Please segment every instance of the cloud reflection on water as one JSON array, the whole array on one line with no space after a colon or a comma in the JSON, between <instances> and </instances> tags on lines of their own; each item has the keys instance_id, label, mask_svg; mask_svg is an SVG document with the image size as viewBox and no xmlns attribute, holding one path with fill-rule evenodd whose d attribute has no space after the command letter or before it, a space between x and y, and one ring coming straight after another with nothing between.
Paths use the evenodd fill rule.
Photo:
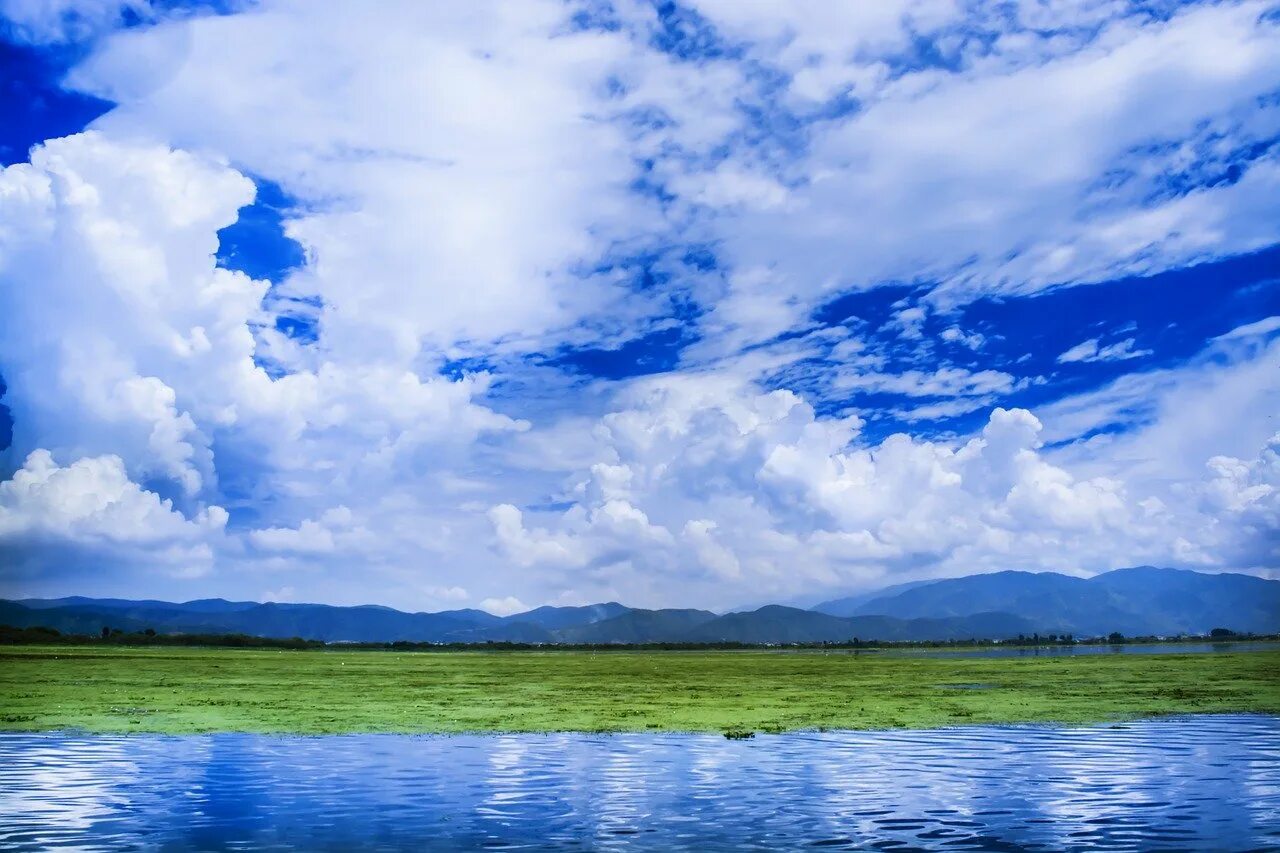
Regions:
<instances>
[{"instance_id":1,"label":"cloud reflection on water","mask_svg":"<svg viewBox=\"0 0 1280 853\"><path fill-rule=\"evenodd\" d=\"M587 735L421 736L365 735L301 738L235 734L184 737L0 734L0 847L22 850L62 845L98 850L123 846L287 848L430 845L447 848L501 845L603 849L732 849L824 843L859 847L885 840L927 847L1043 849L1251 848L1280 844L1280 717L1216 715L1087 727L975 727L922 731L798 733L734 741L711 735Z\"/></svg>"}]
</instances>

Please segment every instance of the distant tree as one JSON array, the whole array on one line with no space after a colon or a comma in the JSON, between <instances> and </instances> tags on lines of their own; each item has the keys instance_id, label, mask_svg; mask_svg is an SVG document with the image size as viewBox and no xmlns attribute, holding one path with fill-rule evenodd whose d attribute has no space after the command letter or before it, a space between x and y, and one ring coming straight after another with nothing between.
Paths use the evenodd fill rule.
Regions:
<instances>
[{"instance_id":1,"label":"distant tree","mask_svg":"<svg viewBox=\"0 0 1280 853\"><path fill-rule=\"evenodd\" d=\"M152 637L156 636L156 631L152 628L149 627L145 629L144 634L148 637Z\"/></svg>"},{"instance_id":2,"label":"distant tree","mask_svg":"<svg viewBox=\"0 0 1280 853\"><path fill-rule=\"evenodd\" d=\"M1211 630L1209 634L1210 638L1227 638L1236 636L1236 633L1230 629L1218 627Z\"/></svg>"},{"instance_id":3,"label":"distant tree","mask_svg":"<svg viewBox=\"0 0 1280 853\"><path fill-rule=\"evenodd\" d=\"M109 626L103 626L101 630L101 635L102 639L106 639L110 638L111 630Z\"/></svg>"},{"instance_id":4,"label":"distant tree","mask_svg":"<svg viewBox=\"0 0 1280 853\"><path fill-rule=\"evenodd\" d=\"M1125 642L1125 638L1123 634L1119 632L1113 632L1108 635L1108 642L1112 644L1121 644Z\"/></svg>"}]
</instances>

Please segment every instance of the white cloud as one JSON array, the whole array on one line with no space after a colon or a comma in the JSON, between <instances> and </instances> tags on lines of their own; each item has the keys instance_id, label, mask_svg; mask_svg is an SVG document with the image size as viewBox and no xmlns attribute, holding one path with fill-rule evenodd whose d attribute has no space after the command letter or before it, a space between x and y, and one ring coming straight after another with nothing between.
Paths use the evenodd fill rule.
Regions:
<instances>
[{"instance_id":1,"label":"white cloud","mask_svg":"<svg viewBox=\"0 0 1280 853\"><path fill-rule=\"evenodd\" d=\"M480 604L480 609L499 616L507 616L526 611L531 609L518 599L511 596L500 598L486 598Z\"/></svg>"},{"instance_id":2,"label":"white cloud","mask_svg":"<svg viewBox=\"0 0 1280 853\"><path fill-rule=\"evenodd\" d=\"M213 266L216 230L234 221L237 208L252 200L253 185L234 171L191 155L151 146L121 146L92 133L50 142L33 152L31 163L12 166L0 173L0 233L5 234L0 255L0 311L11 320L0 327L0 349L16 422L16 452L23 455L40 445L68 455L119 454L135 475L169 479L191 495L210 485L212 472L207 433L201 433L193 417L193 386L229 377L253 352L246 325L266 286Z\"/></svg>"},{"instance_id":3,"label":"white cloud","mask_svg":"<svg viewBox=\"0 0 1280 853\"><path fill-rule=\"evenodd\" d=\"M1212 457L1205 465L1211 474L1198 490L1206 515L1215 519L1213 549L1206 548L1210 559L1227 559L1231 564L1274 573L1280 562L1280 431L1270 438L1256 457L1246 460L1225 456Z\"/></svg>"},{"instance_id":4,"label":"white cloud","mask_svg":"<svg viewBox=\"0 0 1280 853\"><path fill-rule=\"evenodd\" d=\"M467 601L470 597L469 593L465 588L458 586L441 587L435 586L428 586L423 588L423 592L433 601L438 602L458 603Z\"/></svg>"},{"instance_id":5,"label":"white cloud","mask_svg":"<svg viewBox=\"0 0 1280 853\"><path fill-rule=\"evenodd\" d=\"M569 9L549 0L466 10L403 1L382 6L374 16L362 3L317 4L274 0L243 14L178 21L114 35L72 75L74 84L121 104L96 124L111 134L160 136L172 144L219 151L251 171L275 180L300 202L289 223L289 234L304 244L313 262L289 284L294 291L323 294L322 318L327 348L337 357L408 362L421 350L464 345L488 353L498 341L536 339L544 331L574 324L584 313L617 301L625 293L603 277L584 281L574 268L591 265L610 240L626 240L658 220L649 205L628 189L634 175L626 134L611 121L603 93L608 77L630 50L619 35L566 31Z\"/></svg>"},{"instance_id":6,"label":"white cloud","mask_svg":"<svg viewBox=\"0 0 1280 853\"><path fill-rule=\"evenodd\" d=\"M33 451L11 478L0 483L0 552L13 570L39 563L43 555L63 554L58 543L98 550L100 559L108 554L115 559L103 560L104 567L118 566L124 559L143 566L159 566L170 572L198 575L212 567L212 547L226 525L227 513L219 506L208 506L190 521L174 509L172 503L130 481L119 456L84 457L62 468L47 450Z\"/></svg>"},{"instance_id":7,"label":"white cloud","mask_svg":"<svg viewBox=\"0 0 1280 853\"><path fill-rule=\"evenodd\" d=\"M675 63L648 45L655 14L646 4L617 4L621 30L569 32L567 8L549 1L465 14L410 4L388 4L374 17L356 4L310 4L273 0L246 14L175 21L114 36L71 77L75 85L122 103L97 124L110 132L160 136L172 144L215 150L280 183L302 201L289 227L315 260L289 287L326 297L322 315L329 347L369 349L377 341L384 357L410 358L421 344L479 351L524 346L586 318L617 329L657 307L646 294L624 295L610 276L571 274L614 247L682 237L716 242L727 271L723 282L690 284L707 308L706 329L726 348L766 338L802 322L808 309L836 291L891 281L937 282L936 305L1159 269L1275 243L1277 165L1264 156L1235 183L1159 200L1166 179L1149 150L1211 130L1219 149L1271 136L1277 110L1257 106L1280 74L1280 31L1254 2L1190 7L1163 21L1107 3L973 10L944 2L878 4L876 9L780 8L708 0L697 7L759 62L788 73L784 105L762 100L758 80L729 58ZM854 113L803 126L801 150L782 157L746 109L803 111L841 90L859 101ZM893 68L920 38L929 38L955 67ZM665 211L630 189L639 159L672 197ZM918 335L914 306L898 319L904 336ZM1170 160L1169 169L1185 168L1193 149ZM220 47L243 44L233 61Z\"/></svg>"},{"instance_id":8,"label":"white cloud","mask_svg":"<svg viewBox=\"0 0 1280 853\"><path fill-rule=\"evenodd\" d=\"M922 328L927 316L926 309L918 305L900 309L895 314L887 327L898 329L898 337L909 340L919 340L922 336Z\"/></svg>"},{"instance_id":9,"label":"white cloud","mask_svg":"<svg viewBox=\"0 0 1280 853\"><path fill-rule=\"evenodd\" d=\"M491 508L489 514L498 542L508 554L522 566L529 566L544 562L551 562L572 566L581 565L582 559L575 544L562 537L558 537L543 531L525 529L521 510L509 504L502 504Z\"/></svg>"},{"instance_id":10,"label":"white cloud","mask_svg":"<svg viewBox=\"0 0 1280 853\"><path fill-rule=\"evenodd\" d=\"M286 586L275 590L267 589L261 595L262 602L290 602L295 600L297 593L295 588L291 586Z\"/></svg>"},{"instance_id":11,"label":"white cloud","mask_svg":"<svg viewBox=\"0 0 1280 853\"><path fill-rule=\"evenodd\" d=\"M10 33L24 41L37 44L54 44L79 41L90 38L119 25L127 15L144 20L153 16L150 0L0 0L0 18L7 19Z\"/></svg>"},{"instance_id":12,"label":"white cloud","mask_svg":"<svg viewBox=\"0 0 1280 853\"><path fill-rule=\"evenodd\" d=\"M928 403L903 409L896 409L891 412L894 416L909 422L929 421L956 417L991 407L995 399L991 396L965 397L934 403Z\"/></svg>"},{"instance_id":13,"label":"white cloud","mask_svg":"<svg viewBox=\"0 0 1280 853\"><path fill-rule=\"evenodd\" d=\"M1096 337L1076 345L1060 354L1057 358L1058 363L1121 361L1144 357L1152 354L1152 350L1134 350L1135 338L1130 338L1103 346Z\"/></svg>"},{"instance_id":14,"label":"white cloud","mask_svg":"<svg viewBox=\"0 0 1280 853\"><path fill-rule=\"evenodd\" d=\"M918 577L1015 567L1053 568L1074 573L1142 563L1253 569L1264 564L1265 526L1273 515L1274 445L1256 464L1223 458L1210 461L1207 477L1189 477L1183 488L1137 479L1137 488L1118 475L1074 473L1041 448L1042 423L1028 411L995 409L981 434L958 442L929 442L898 434L872 445L859 440L859 421L819 420L807 404L785 391L763 392L724 376L683 376L638 382L624 398L625 406L605 416L597 433L599 462L571 477L569 510L538 513L535 522L512 506L497 507L490 515L508 557L537 569L550 599L563 583L587 594L610 592L643 604L661 605L667 578L678 578L684 593L713 606L725 606L747 594L779 597L815 587L849 587L887 576ZM1227 525L1202 496L1211 494L1239 509ZM601 520L620 513L635 522L625 530Z\"/></svg>"},{"instance_id":15,"label":"white cloud","mask_svg":"<svg viewBox=\"0 0 1280 853\"><path fill-rule=\"evenodd\" d=\"M706 325L730 343L776 335L774 327L737 307L760 300L755 289L739 284L767 270L775 303L813 305L842 290L896 280L934 285L929 304L945 308L985 295L1029 294L1060 283L1077 284L1130 274L1146 274L1205 259L1258 249L1280 240L1276 160L1264 155L1235 184L1170 193L1169 180L1204 155L1182 142L1203 132L1218 150L1240 149L1275 135L1278 110L1260 105L1280 77L1280 26L1265 15L1266 3L1213 4L1184 7L1159 24L1109 4L1060 11L1063 23L1094 20L1050 36L1033 20L1050 14L1042 4L1020 6L1017 20L992 12L950 29L961 7L943 3L921 32L899 10L803 13L799 8L716 3L699 4L738 38L747 40L761 61L792 71L789 95L824 98L846 87L860 107L851 114L809 127L804 155L785 167L794 185L785 209L740 211L720 221L725 256L735 273ZM955 60L956 71L930 67L895 72L886 61L922 32ZM874 18L868 30L822 23L845 15ZM968 38L974 28L991 28L994 40ZM750 161L756 153L746 149L732 155Z\"/></svg>"},{"instance_id":16,"label":"white cloud","mask_svg":"<svg viewBox=\"0 0 1280 853\"><path fill-rule=\"evenodd\" d=\"M0 310L10 321L0 325L0 363L15 424L11 457L20 460L40 447L70 461L112 455L128 475L173 500L176 517L196 518L222 503L223 489L230 485L252 500L278 495L280 518L264 518L246 540L259 550L312 557L355 546L360 527L337 534L325 513L328 496L337 489L399 530L407 491L417 509L449 502L442 490L452 465L465 466L478 435L522 430L526 425L476 404L490 381L483 373L456 379L417 374L410 366L325 354L316 365L273 381L256 362L255 328L274 319L261 305L268 284L214 266L217 234L253 196L253 184L220 162L164 147L87 133L50 142L33 152L32 161L0 172ZM418 538L444 522L396 536L385 546L392 551L416 547ZM204 565L240 560L235 546L203 557ZM42 562L34 551L27 558L59 572L59 557L50 550ZM395 570L405 556L368 557Z\"/></svg>"},{"instance_id":17,"label":"white cloud","mask_svg":"<svg viewBox=\"0 0 1280 853\"><path fill-rule=\"evenodd\" d=\"M351 511L345 505L326 511L319 520L305 519L295 528L275 527L250 531L246 536L252 544L265 551L284 552L299 554L328 554L334 552L343 538L360 540L367 531L357 528L352 532L353 518ZM347 534L356 533L355 538Z\"/></svg>"},{"instance_id":18,"label":"white cloud","mask_svg":"<svg viewBox=\"0 0 1280 853\"><path fill-rule=\"evenodd\" d=\"M931 373L917 370L909 370L899 374L843 371L833 379L833 386L839 389L855 389L915 396L978 396L996 393L1005 394L1024 387L1032 381L1026 378L1020 380L1005 372L993 370L970 371L966 369L953 367L941 367Z\"/></svg>"},{"instance_id":19,"label":"white cloud","mask_svg":"<svg viewBox=\"0 0 1280 853\"><path fill-rule=\"evenodd\" d=\"M678 576L684 590L712 604L726 605L748 590L778 595L813 586L857 582L884 573L929 573L1026 564L1075 569L1107 565L1118 559L1164 556L1160 529L1139 514L1123 483L1106 477L1080 479L1045 460L1037 449L1041 424L1027 412L996 409L982 435L958 446L893 436L874 447L858 442L859 420L822 421L806 403L786 391L762 392L725 377L691 376L639 382L625 398L628 405L605 416L598 434L600 459L568 491L575 504L561 513L541 513L533 524L513 506L498 507L490 514L506 554L525 565L539 566L552 594L558 582L591 585L654 604L656 577Z\"/></svg>"},{"instance_id":20,"label":"white cloud","mask_svg":"<svg viewBox=\"0 0 1280 853\"><path fill-rule=\"evenodd\" d=\"M961 344L974 351L980 350L986 341L985 336L977 332L966 333L958 327L952 326L940 333L940 338L947 342Z\"/></svg>"},{"instance_id":21,"label":"white cloud","mask_svg":"<svg viewBox=\"0 0 1280 853\"><path fill-rule=\"evenodd\" d=\"M654 48L652 4L617 3L615 32L574 29L571 7L549 0L497 7L267 0L225 16L193 17L130 3L0 0L22 39L93 42L69 84L119 103L88 132L49 142L0 174L0 360L15 425L14 446L1 458L0 529L26 580L94 564L98 551L261 589L269 570L273 597L465 602L511 613L530 602L619 598L635 604L728 604L818 587L1016 566L1088 570L1134 561L1257 568L1272 560L1274 507L1274 410L1274 317L1241 325L1188 365L1138 373L1030 413L996 408L977 436L863 438L860 417L824 418L814 410L850 391L894 396L887 412L912 423L980 411L1040 381L984 359L999 328L962 329L956 305L1180 266L1280 241L1280 167L1271 153L1240 164L1231 183L1194 179L1194 171L1280 133L1280 110L1259 101L1280 80L1280 31L1257 1L1182 7L1161 21L1117 2L972 6L943 2L856 4L698 1L694 5L747 56L671 57ZM568 377L546 354L641 333L674 305L706 336L672 374L613 385ZM249 174L278 182L295 201L284 226L306 249L307 262L276 287L217 266L218 234L254 196ZM924 289L890 306L894 352L816 326L812 310L839 294L891 281ZM317 341L305 347L274 332L273 297L317 296ZM1145 363L1135 339L1091 339L1059 360ZM633 288L621 257L662 255L653 284ZM687 244L715 247L714 269L678 261ZM480 355L491 365L457 379L441 365ZM752 381L793 366L798 379L767 389ZM124 10L160 23L111 32ZM924 40L940 61L903 61ZM274 379L258 363L269 355L288 374Z\"/></svg>"},{"instance_id":22,"label":"white cloud","mask_svg":"<svg viewBox=\"0 0 1280 853\"><path fill-rule=\"evenodd\" d=\"M36 450L12 478L0 483L0 536L16 536L34 532L68 535L74 538L100 538L123 542L147 542L171 539L202 538L206 533L220 531L226 522L226 513L219 507L210 507L193 523L174 511L170 502L130 481L119 457L109 456L80 459L66 467L59 467L47 451Z\"/></svg>"},{"instance_id":23,"label":"white cloud","mask_svg":"<svg viewBox=\"0 0 1280 853\"><path fill-rule=\"evenodd\" d=\"M1280 316L1272 316L1237 327L1222 335L1218 336L1215 340L1221 341L1234 339L1268 335L1280 329Z\"/></svg>"},{"instance_id":24,"label":"white cloud","mask_svg":"<svg viewBox=\"0 0 1280 853\"><path fill-rule=\"evenodd\" d=\"M1074 470L1107 472L1152 490L1165 490L1180 482L1195 482L1203 473L1205 460L1216 455L1251 458L1275 430L1275 413L1280 410L1280 376L1274 367L1280 357L1280 340L1243 336L1215 341L1187 365L1127 374L1103 386L1037 408L1037 414L1046 425L1045 440L1061 446L1054 451L1055 458Z\"/></svg>"}]
</instances>

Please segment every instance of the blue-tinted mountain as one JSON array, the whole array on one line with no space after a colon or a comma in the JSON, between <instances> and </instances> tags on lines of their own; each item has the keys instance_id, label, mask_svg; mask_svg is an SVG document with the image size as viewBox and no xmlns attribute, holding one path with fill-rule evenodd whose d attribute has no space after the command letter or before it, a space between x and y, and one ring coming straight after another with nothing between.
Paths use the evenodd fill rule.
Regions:
<instances>
[{"instance_id":1,"label":"blue-tinted mountain","mask_svg":"<svg viewBox=\"0 0 1280 853\"><path fill-rule=\"evenodd\" d=\"M503 625L503 620L482 611L466 610L435 613L406 613L382 606L339 607L326 605L273 603L255 604L245 608L210 612L198 601L192 609L183 604L160 602L125 602L114 600L107 604L81 603L65 606L29 608L15 601L0 604L0 623L19 627L46 626L68 633L98 633L104 626L132 632L149 628L162 633L236 633L275 638L301 637L332 642L387 642L401 640L420 642L473 641L476 630L498 627L510 634L530 635L530 630ZM548 633L539 630L537 642L549 639Z\"/></svg>"},{"instance_id":2,"label":"blue-tinted mountain","mask_svg":"<svg viewBox=\"0 0 1280 853\"><path fill-rule=\"evenodd\" d=\"M122 616L111 608L96 608L84 605L41 607L28 607L17 601L0 601L0 624L21 628L34 627L46 627L70 634L96 634L106 625L128 632L141 631L153 627L153 623Z\"/></svg>"},{"instance_id":3,"label":"blue-tinted mountain","mask_svg":"<svg viewBox=\"0 0 1280 853\"><path fill-rule=\"evenodd\" d=\"M301 637L329 642L450 642L599 643L692 642L785 643L852 640L933 640L1012 637L1021 634L1071 633L1091 637L1117 631L1129 635L1206 633L1215 626L1256 633L1280 633L1280 582L1245 576L1142 567L1109 572L1086 580L1054 573L1002 572L888 588L855 601L847 598L819 605L836 613L775 605L721 616L693 609L636 610L615 602L577 607L544 607L503 618L475 609L412 614L377 605L347 607L313 604L230 602L214 598L182 603L81 598L0 601L0 624L22 627L47 626L66 633L98 634L104 626L127 631L154 630L161 633L236 633L275 638Z\"/></svg>"},{"instance_id":4,"label":"blue-tinted mountain","mask_svg":"<svg viewBox=\"0 0 1280 853\"><path fill-rule=\"evenodd\" d=\"M899 584L874 590L866 591L834 599L824 601L806 609L835 616L847 617L857 614L859 608L867 602L876 599L888 597L907 590L935 582L931 580L923 580Z\"/></svg>"},{"instance_id":5,"label":"blue-tinted mountain","mask_svg":"<svg viewBox=\"0 0 1280 853\"><path fill-rule=\"evenodd\" d=\"M235 602L219 598L193 600L178 604L154 600L136 600L112 598L88 598L81 595L54 599L21 599L18 603L30 608L48 609L53 607L86 606L99 608L128 609L135 609L139 607L149 607L159 609L178 609L191 612L220 613L247 609L259 606L259 603L247 601Z\"/></svg>"},{"instance_id":6,"label":"blue-tinted mountain","mask_svg":"<svg viewBox=\"0 0 1280 853\"><path fill-rule=\"evenodd\" d=\"M428 642L473 643L505 642L529 644L549 644L557 642L557 634L539 625L528 622L508 622L500 620L497 624L493 624L449 632Z\"/></svg>"},{"instance_id":7,"label":"blue-tinted mountain","mask_svg":"<svg viewBox=\"0 0 1280 853\"><path fill-rule=\"evenodd\" d=\"M985 638L1008 638L1037 631L1033 622L1007 613L983 613L947 618L904 619L877 615L844 618L821 613L776 605L771 605L749 612L728 614L698 626L684 636L687 641L704 642L733 642L749 644L772 644L830 642L847 642L855 639L890 641L934 641Z\"/></svg>"},{"instance_id":8,"label":"blue-tinted mountain","mask_svg":"<svg viewBox=\"0 0 1280 853\"><path fill-rule=\"evenodd\" d=\"M678 641L698 626L716 619L716 614L709 611L692 609L663 609L655 610L633 609L612 618L581 626L565 628L557 632L561 642L604 644L633 644Z\"/></svg>"},{"instance_id":9,"label":"blue-tinted mountain","mask_svg":"<svg viewBox=\"0 0 1280 853\"><path fill-rule=\"evenodd\" d=\"M726 614L693 629L686 636L687 640L701 642L773 643L836 642L852 639L848 620L823 614L780 605L767 605L753 611Z\"/></svg>"},{"instance_id":10,"label":"blue-tinted mountain","mask_svg":"<svg viewBox=\"0 0 1280 853\"><path fill-rule=\"evenodd\" d=\"M1280 632L1280 582L1239 574L1210 574L1165 568L1141 567L1114 571L1083 579L1059 574L1008 571L937 581L875 597L854 606L851 615L886 615L905 619L954 617L979 612L999 611L1018 615L1034 623L1040 632L1067 632L1085 636L1119 632L1132 635L1173 635L1181 633L1205 633L1215 627L1258 633Z\"/></svg>"},{"instance_id":11,"label":"blue-tinted mountain","mask_svg":"<svg viewBox=\"0 0 1280 853\"><path fill-rule=\"evenodd\" d=\"M620 616L632 609L616 602L578 606L545 606L507 617L507 623L528 623L540 626L551 631L594 623Z\"/></svg>"}]
</instances>

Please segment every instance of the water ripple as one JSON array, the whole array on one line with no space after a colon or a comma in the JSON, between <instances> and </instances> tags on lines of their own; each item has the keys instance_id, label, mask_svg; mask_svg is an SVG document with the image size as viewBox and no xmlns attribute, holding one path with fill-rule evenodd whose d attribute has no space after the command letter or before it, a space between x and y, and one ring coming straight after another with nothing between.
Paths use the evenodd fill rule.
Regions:
<instances>
[{"instance_id":1,"label":"water ripple","mask_svg":"<svg viewBox=\"0 0 1280 853\"><path fill-rule=\"evenodd\" d=\"M0 849L300 849L710 849L1181 850L1280 850L1280 717L1217 715L1088 727L976 727L923 731L796 733L740 741L702 735L523 735L440 737L371 735L306 738L234 734L180 737L0 733Z\"/></svg>"}]
</instances>

